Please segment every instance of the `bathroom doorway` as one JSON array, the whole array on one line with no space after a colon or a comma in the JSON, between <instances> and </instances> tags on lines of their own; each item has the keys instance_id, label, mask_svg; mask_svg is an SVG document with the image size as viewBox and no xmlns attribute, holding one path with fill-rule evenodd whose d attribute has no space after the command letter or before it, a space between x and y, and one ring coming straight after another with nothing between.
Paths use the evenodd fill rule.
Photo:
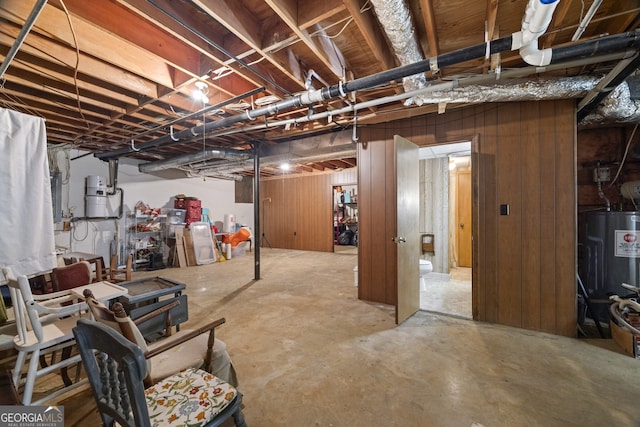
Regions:
<instances>
[{"instance_id":1,"label":"bathroom doorway","mask_svg":"<svg viewBox=\"0 0 640 427\"><path fill-rule=\"evenodd\" d=\"M358 198L357 185L353 184L343 185L333 186L333 225L334 247L334 253L351 255L357 254L358 240Z\"/></svg>"},{"instance_id":2,"label":"bathroom doorway","mask_svg":"<svg viewBox=\"0 0 640 427\"><path fill-rule=\"evenodd\" d=\"M465 318L472 319L472 237L471 142L456 143L424 147L420 147L420 218L421 234L433 234L433 245L423 246L421 258L431 262L433 271L424 277L424 284L420 291L420 309Z\"/></svg>"}]
</instances>

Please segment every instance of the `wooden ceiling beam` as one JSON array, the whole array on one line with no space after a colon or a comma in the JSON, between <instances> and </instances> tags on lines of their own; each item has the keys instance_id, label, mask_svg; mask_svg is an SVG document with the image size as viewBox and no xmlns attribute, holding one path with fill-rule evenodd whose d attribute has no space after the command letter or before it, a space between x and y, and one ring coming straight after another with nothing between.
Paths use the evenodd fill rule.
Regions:
<instances>
[{"instance_id":1,"label":"wooden ceiling beam","mask_svg":"<svg viewBox=\"0 0 640 427\"><path fill-rule=\"evenodd\" d=\"M145 0L116 0L123 6L128 8L134 13L181 41L187 46L200 54L198 76L203 77L213 70L227 66L235 72L227 76L222 80L212 80L208 83L214 86L218 90L230 96L252 90L256 87L265 86L266 82L250 73L244 73L239 65L228 65L224 63L229 60L222 53L214 48L211 43L218 45L224 45L224 38L195 12L183 7L175 8L175 2L158 1L162 8L168 11L171 17L164 13ZM196 29L202 37L192 32L190 28Z\"/></svg>"},{"instance_id":2,"label":"wooden ceiling beam","mask_svg":"<svg viewBox=\"0 0 640 427\"><path fill-rule=\"evenodd\" d=\"M298 0L298 8L297 19L299 28L304 30L325 20L328 20L337 15L344 12L346 8L342 0L325 0L321 1L315 0Z\"/></svg>"},{"instance_id":3,"label":"wooden ceiling beam","mask_svg":"<svg viewBox=\"0 0 640 427\"><path fill-rule=\"evenodd\" d=\"M94 57L152 81L169 87L173 86L169 65L154 55L146 52L112 34L82 20L72 18L74 28L75 40L70 29L65 12L49 5L43 9L39 18L25 42L29 42L34 33L45 35L49 39L57 40L59 44L75 48L76 41L82 53ZM0 16L10 20L17 18L25 21L31 10L30 5L22 0L4 0L0 5ZM72 66L77 62L73 57L71 61L65 64Z\"/></svg>"},{"instance_id":4,"label":"wooden ceiling beam","mask_svg":"<svg viewBox=\"0 0 640 427\"><path fill-rule=\"evenodd\" d=\"M430 57L436 57L439 53L439 47L436 23L432 1L433 0L420 0L420 9L421 9L425 26L429 48L429 53ZM497 0L495 0L497 4Z\"/></svg>"},{"instance_id":5,"label":"wooden ceiling beam","mask_svg":"<svg viewBox=\"0 0 640 427\"><path fill-rule=\"evenodd\" d=\"M361 13L364 3L357 0L343 0L345 6L351 15L354 21L365 40L368 47L372 54L376 59L376 63L379 72L396 67L396 63L395 59L381 30L377 20L373 14L372 7Z\"/></svg>"},{"instance_id":6,"label":"wooden ceiling beam","mask_svg":"<svg viewBox=\"0 0 640 427\"><path fill-rule=\"evenodd\" d=\"M302 77L296 73L291 68L290 62L284 53L269 53L265 51L261 45L261 38L259 34L261 27L261 23L257 21L250 11L243 7L243 5L234 0L230 1L224 0L193 0L193 2L219 23L262 57L263 57L285 77L296 83L299 89L304 89L304 83Z\"/></svg>"},{"instance_id":7,"label":"wooden ceiling beam","mask_svg":"<svg viewBox=\"0 0 640 427\"><path fill-rule=\"evenodd\" d=\"M560 1L554 13L553 18L548 30L547 35L543 38L542 45L543 48L547 48L552 47L559 30L565 25L565 21L573 0L564 0Z\"/></svg>"},{"instance_id":8,"label":"wooden ceiling beam","mask_svg":"<svg viewBox=\"0 0 640 427\"><path fill-rule=\"evenodd\" d=\"M308 31L300 28L298 22L298 3L285 0L264 0L271 8L287 25L297 36L299 40L303 42L315 56L332 73L337 82L343 77L343 72L341 64L345 62L338 48L331 39L321 38L318 43L312 39Z\"/></svg>"},{"instance_id":9,"label":"wooden ceiling beam","mask_svg":"<svg viewBox=\"0 0 640 427\"><path fill-rule=\"evenodd\" d=\"M78 61L75 49L51 41L32 32L21 47L20 52L25 52L35 57L59 64L73 71L77 60L78 66L78 72L90 76L105 76L124 89L151 97L157 97L156 84L119 68L81 53ZM11 46L20 29L12 26L3 26L0 32L0 44Z\"/></svg>"}]
</instances>

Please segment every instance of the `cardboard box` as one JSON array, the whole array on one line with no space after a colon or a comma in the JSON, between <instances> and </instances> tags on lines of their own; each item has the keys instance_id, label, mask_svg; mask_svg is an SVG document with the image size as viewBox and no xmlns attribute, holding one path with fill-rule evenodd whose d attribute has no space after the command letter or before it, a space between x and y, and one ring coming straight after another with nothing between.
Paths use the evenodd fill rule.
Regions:
<instances>
[{"instance_id":1,"label":"cardboard box","mask_svg":"<svg viewBox=\"0 0 640 427\"><path fill-rule=\"evenodd\" d=\"M621 347L625 354L640 360L640 337L632 333L628 330L617 325L614 321L610 321L610 328L612 337L617 344Z\"/></svg>"}]
</instances>

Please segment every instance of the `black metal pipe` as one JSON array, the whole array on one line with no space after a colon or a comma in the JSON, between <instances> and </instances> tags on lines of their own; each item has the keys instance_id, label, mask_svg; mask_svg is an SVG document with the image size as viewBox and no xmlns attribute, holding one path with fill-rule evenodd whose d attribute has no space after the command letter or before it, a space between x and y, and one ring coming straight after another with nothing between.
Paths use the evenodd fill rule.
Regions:
<instances>
[{"instance_id":1,"label":"black metal pipe","mask_svg":"<svg viewBox=\"0 0 640 427\"><path fill-rule=\"evenodd\" d=\"M415 74L427 71L434 67L440 68L483 57L488 53L492 54L512 50L512 36L508 36L496 40L451 52L403 66L398 67L348 82L322 88L317 91L310 91L295 95L291 98L240 114L212 122L200 127L192 128L191 132L196 134L230 126L245 121L268 115L273 115L285 110L311 105L317 102L345 96L349 93L360 90L371 88ZM552 64L559 63L567 60L631 49L637 49L640 44L640 29L635 31L588 41L576 44L552 49ZM100 153L96 156L103 158L113 157L119 153ZM176 143L160 137L160 142L155 145Z\"/></svg>"},{"instance_id":2,"label":"black metal pipe","mask_svg":"<svg viewBox=\"0 0 640 427\"><path fill-rule=\"evenodd\" d=\"M260 156L261 142L257 140L254 145L254 164L253 191L254 195L253 199L254 211L254 230L253 234L254 260L254 280L261 280L261 268L260 270L261 255L260 250L261 242L257 236L261 236L262 234L261 230L263 225L260 222Z\"/></svg>"},{"instance_id":3,"label":"black metal pipe","mask_svg":"<svg viewBox=\"0 0 640 427\"><path fill-rule=\"evenodd\" d=\"M551 64L556 64L571 59L583 58L627 50L634 50L640 48L640 29L637 30L586 41L578 44L574 44L555 48L552 48Z\"/></svg>"}]
</instances>

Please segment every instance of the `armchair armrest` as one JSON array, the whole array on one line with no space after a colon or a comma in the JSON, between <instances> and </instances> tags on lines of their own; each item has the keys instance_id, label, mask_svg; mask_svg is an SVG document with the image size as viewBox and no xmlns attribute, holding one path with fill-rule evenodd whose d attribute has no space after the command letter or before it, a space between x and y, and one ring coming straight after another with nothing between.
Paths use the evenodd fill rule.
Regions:
<instances>
[{"instance_id":1,"label":"armchair armrest","mask_svg":"<svg viewBox=\"0 0 640 427\"><path fill-rule=\"evenodd\" d=\"M87 305L84 301L72 303L73 304L57 307L42 304L32 300L30 301L26 301L26 304L30 306L40 315L49 315L58 317L62 317L78 313L78 312L89 309ZM79 299L76 296L71 298L58 298L51 301L47 301L47 303L52 302L59 303L64 302L68 302Z\"/></svg>"},{"instance_id":2,"label":"armchair armrest","mask_svg":"<svg viewBox=\"0 0 640 427\"><path fill-rule=\"evenodd\" d=\"M36 301L46 301L57 298L71 295L71 291L69 290L61 290L63 291L59 291L43 294L33 294L32 296L35 302Z\"/></svg>"},{"instance_id":3,"label":"armchair armrest","mask_svg":"<svg viewBox=\"0 0 640 427\"><path fill-rule=\"evenodd\" d=\"M205 359L205 366L208 366L211 360L215 335L215 328L225 323L227 319L223 318L220 318L199 328L191 330L167 342L163 342L152 350L145 352L144 357L148 359L183 343L206 332L209 332L209 338L207 346L207 351Z\"/></svg>"},{"instance_id":4,"label":"armchair armrest","mask_svg":"<svg viewBox=\"0 0 640 427\"><path fill-rule=\"evenodd\" d=\"M165 314L165 336L169 337L172 333L171 316L170 310L181 304L177 299L167 304L133 320L134 324L137 326L160 315Z\"/></svg>"}]
</instances>

